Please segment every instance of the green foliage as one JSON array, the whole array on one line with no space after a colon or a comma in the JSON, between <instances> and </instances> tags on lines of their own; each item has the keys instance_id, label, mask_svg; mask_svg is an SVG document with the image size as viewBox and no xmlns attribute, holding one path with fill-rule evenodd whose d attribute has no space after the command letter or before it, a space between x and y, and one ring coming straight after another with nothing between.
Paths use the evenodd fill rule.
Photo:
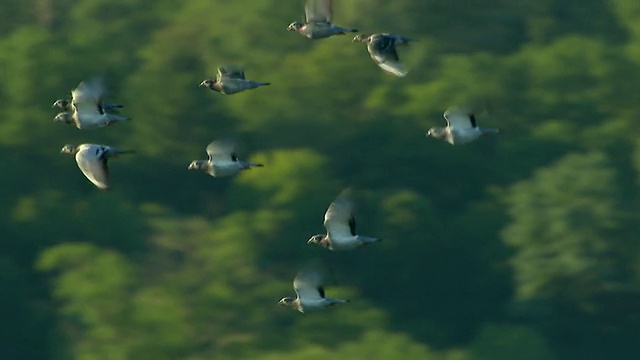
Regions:
<instances>
[{"instance_id":1,"label":"green foliage","mask_svg":"<svg viewBox=\"0 0 640 360\"><path fill-rule=\"evenodd\" d=\"M38 269L44 271L55 271L60 273L55 282L53 295L62 302L61 314L66 329L65 334L73 349L74 358L83 359L95 358L95 354L104 354L99 358L110 359L126 359L126 346L121 341L126 338L127 328L126 323L130 315L129 299L135 284L133 276L135 271L131 264L119 254L113 251L103 250L93 245L81 243L68 243L52 247L43 253L37 264Z\"/></svg>"},{"instance_id":2,"label":"green foliage","mask_svg":"<svg viewBox=\"0 0 640 360\"><path fill-rule=\"evenodd\" d=\"M607 165L607 157L600 153L568 154L548 168L537 170L532 179L523 181L512 186L506 198L513 221L503 232L504 241L516 248L516 255L513 260L519 296L523 298L540 297L567 297L579 304L582 298L603 290L613 269L608 255L615 243L611 237L611 232L617 224L616 199L615 174Z\"/></svg>"},{"instance_id":3,"label":"green foliage","mask_svg":"<svg viewBox=\"0 0 640 360\"><path fill-rule=\"evenodd\" d=\"M427 346L417 343L405 335L390 333L382 331L370 331L363 335L361 339L340 345L335 345L328 347L307 347L302 350L287 353L275 354L265 357L264 360L277 359L295 359L310 360L331 358L344 359L352 359L357 360L361 359L382 358L389 359L402 357L403 359L446 360L471 360L475 358L462 351L457 350L453 350L441 353L431 350Z\"/></svg>"},{"instance_id":4,"label":"green foliage","mask_svg":"<svg viewBox=\"0 0 640 360\"><path fill-rule=\"evenodd\" d=\"M482 328L470 347L470 351L476 356L473 357L482 360L486 359L499 360L503 359L507 360L515 358L525 360L551 360L557 358L550 347L542 336L529 328L521 326L498 325L490 324Z\"/></svg>"}]
</instances>

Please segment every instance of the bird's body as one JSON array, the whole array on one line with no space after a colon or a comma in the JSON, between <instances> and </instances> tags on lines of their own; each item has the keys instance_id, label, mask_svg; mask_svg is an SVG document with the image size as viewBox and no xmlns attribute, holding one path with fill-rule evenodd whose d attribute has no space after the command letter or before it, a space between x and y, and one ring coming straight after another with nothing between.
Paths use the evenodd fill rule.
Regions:
<instances>
[{"instance_id":1,"label":"bird's body","mask_svg":"<svg viewBox=\"0 0 640 360\"><path fill-rule=\"evenodd\" d=\"M367 49L372 60L383 70L394 75L401 77L405 76L409 72L406 68L400 61L396 48L397 45L408 44L411 40L410 38L394 34L383 33L370 35L364 34L358 35L352 40L355 42L362 42L367 45Z\"/></svg>"},{"instance_id":2,"label":"bird's body","mask_svg":"<svg viewBox=\"0 0 640 360\"><path fill-rule=\"evenodd\" d=\"M74 111L71 100L63 99L58 99L53 103L52 107L56 107L66 111L67 112L72 112ZM102 107L105 111L117 111L117 109L120 109L124 107L123 105L117 104L108 103L104 103L103 102Z\"/></svg>"},{"instance_id":3,"label":"bird's body","mask_svg":"<svg viewBox=\"0 0 640 360\"><path fill-rule=\"evenodd\" d=\"M208 155L208 160L194 160L188 167L189 170L201 170L214 177L222 177L234 175L243 170L247 170L253 167L262 167L263 164L244 161L238 159L235 149L235 145L232 141L226 140L218 140L212 142L207 146L206 151Z\"/></svg>"},{"instance_id":4,"label":"bird's body","mask_svg":"<svg viewBox=\"0 0 640 360\"><path fill-rule=\"evenodd\" d=\"M205 87L218 92L224 95L229 95L241 92L246 90L258 88L256 87L271 85L267 82L259 82L245 79L245 75L243 70L233 70L229 68L219 67L217 70L217 74L216 79L206 79L200 83L200 87Z\"/></svg>"},{"instance_id":5,"label":"bird's body","mask_svg":"<svg viewBox=\"0 0 640 360\"><path fill-rule=\"evenodd\" d=\"M336 35L345 35L348 33L357 32L357 30L340 27L332 24L328 22L315 22L303 24L304 23L295 22L288 26L289 31L296 31L308 38L313 40L318 39L327 38Z\"/></svg>"},{"instance_id":6,"label":"bird's body","mask_svg":"<svg viewBox=\"0 0 640 360\"><path fill-rule=\"evenodd\" d=\"M91 181L98 189L106 190L110 188L108 165L108 159L122 154L133 153L131 150L121 150L106 145L90 144L82 144L77 146L67 144L61 149L61 153L66 153L74 155L78 166L87 179Z\"/></svg>"},{"instance_id":7,"label":"bird's body","mask_svg":"<svg viewBox=\"0 0 640 360\"><path fill-rule=\"evenodd\" d=\"M339 304L348 302L348 300L336 299L325 296L325 292L322 283L322 277L320 273L316 271L302 271L294 278L293 286L296 293L296 297L286 297L280 300L279 304L291 307L303 313L307 311L314 311L321 310Z\"/></svg>"},{"instance_id":8,"label":"bird's body","mask_svg":"<svg viewBox=\"0 0 640 360\"><path fill-rule=\"evenodd\" d=\"M97 79L87 82L81 82L76 89L72 90L72 99L70 105L63 100L57 105L58 101L53 106L67 106L68 111L57 114L53 121L57 121L75 125L79 129L93 129L109 125L128 120L127 118L113 114L107 113L102 98L105 91L103 84Z\"/></svg>"},{"instance_id":9,"label":"bird's body","mask_svg":"<svg viewBox=\"0 0 640 360\"><path fill-rule=\"evenodd\" d=\"M305 7L305 23L298 22L294 22L289 25L287 29L289 31L296 31L302 35L310 39L318 39L327 38L336 35L342 35L349 33L357 32L359 30L353 29L345 28L332 24L332 0L307 0Z\"/></svg>"},{"instance_id":10,"label":"bird's body","mask_svg":"<svg viewBox=\"0 0 640 360\"><path fill-rule=\"evenodd\" d=\"M453 107L446 110L443 116L447 123L447 127L435 127L430 129L427 133L428 136L443 140L451 144L451 145L468 143L482 136L498 133L498 129L488 128L480 128L477 124L476 116L473 112L461 107Z\"/></svg>"},{"instance_id":11,"label":"bird's body","mask_svg":"<svg viewBox=\"0 0 640 360\"><path fill-rule=\"evenodd\" d=\"M371 243L379 241L380 239L356 234L356 221L353 212L353 203L349 196L349 191L345 190L331 203L324 217L324 225L327 231L327 234L320 234L312 236L307 242L311 244L317 244L331 250L341 251L342 250L351 250L368 245Z\"/></svg>"},{"instance_id":12,"label":"bird's body","mask_svg":"<svg viewBox=\"0 0 640 360\"><path fill-rule=\"evenodd\" d=\"M72 112L74 113L65 112L61 112L54 117L54 121L62 122L73 125L82 130L99 128L115 124L122 121L126 121L129 119L113 114L101 113L103 114L86 113Z\"/></svg>"}]
</instances>

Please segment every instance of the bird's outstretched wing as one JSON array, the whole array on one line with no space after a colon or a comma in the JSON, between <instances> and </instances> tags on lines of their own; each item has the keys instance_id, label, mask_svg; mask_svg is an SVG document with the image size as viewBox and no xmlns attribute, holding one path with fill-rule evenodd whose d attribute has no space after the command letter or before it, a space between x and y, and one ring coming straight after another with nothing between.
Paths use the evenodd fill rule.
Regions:
<instances>
[{"instance_id":1,"label":"bird's outstretched wing","mask_svg":"<svg viewBox=\"0 0 640 360\"><path fill-rule=\"evenodd\" d=\"M102 98L105 92L105 87L103 82L98 78L81 82L76 89L72 90L72 105L75 112L84 115L100 115L104 114L104 110L102 106Z\"/></svg>"},{"instance_id":2,"label":"bird's outstretched wing","mask_svg":"<svg viewBox=\"0 0 640 360\"><path fill-rule=\"evenodd\" d=\"M293 285L295 291L298 297L307 301L319 300L324 298L324 290L322 286L322 276L320 272L312 270L306 270L298 273L294 280Z\"/></svg>"},{"instance_id":3,"label":"bird's outstretched wing","mask_svg":"<svg viewBox=\"0 0 640 360\"><path fill-rule=\"evenodd\" d=\"M342 237L355 236L355 218L353 215L353 202L351 198L351 192L348 188L342 191L330 205L325 214L324 223L330 238L338 238Z\"/></svg>"},{"instance_id":4,"label":"bird's outstretched wing","mask_svg":"<svg viewBox=\"0 0 640 360\"><path fill-rule=\"evenodd\" d=\"M400 61L395 44L395 39L390 36L378 36L369 43L368 48L372 60L383 70L400 77L405 76L408 72L405 66Z\"/></svg>"},{"instance_id":5,"label":"bird's outstretched wing","mask_svg":"<svg viewBox=\"0 0 640 360\"><path fill-rule=\"evenodd\" d=\"M244 69L240 68L236 68L228 66L222 66L217 69L218 79L240 79L244 80L245 78Z\"/></svg>"},{"instance_id":6,"label":"bird's outstretched wing","mask_svg":"<svg viewBox=\"0 0 640 360\"><path fill-rule=\"evenodd\" d=\"M107 163L108 158L107 154L107 150L104 146L92 145L80 149L76 155L76 159L78 166L82 172L94 185L103 190L109 189L109 173Z\"/></svg>"},{"instance_id":7,"label":"bird's outstretched wing","mask_svg":"<svg viewBox=\"0 0 640 360\"><path fill-rule=\"evenodd\" d=\"M305 7L305 12L306 22L308 23L325 22L330 23L332 20L332 0L307 0Z\"/></svg>"},{"instance_id":8,"label":"bird's outstretched wing","mask_svg":"<svg viewBox=\"0 0 640 360\"><path fill-rule=\"evenodd\" d=\"M455 106L447 109L443 115L446 121L448 126L458 130L469 129L476 126L476 119L474 114L468 108Z\"/></svg>"},{"instance_id":9,"label":"bird's outstretched wing","mask_svg":"<svg viewBox=\"0 0 640 360\"><path fill-rule=\"evenodd\" d=\"M220 140L216 140L212 142L207 146L206 151L209 157L209 161L219 165L227 164L238 160L235 152L236 146L235 142L231 140L225 139Z\"/></svg>"}]
</instances>

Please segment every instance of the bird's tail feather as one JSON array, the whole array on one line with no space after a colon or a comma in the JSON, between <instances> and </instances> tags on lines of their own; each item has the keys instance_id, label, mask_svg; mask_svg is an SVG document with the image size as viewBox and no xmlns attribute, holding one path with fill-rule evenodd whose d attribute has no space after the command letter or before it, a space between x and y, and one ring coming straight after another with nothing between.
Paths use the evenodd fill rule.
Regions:
<instances>
[{"instance_id":1,"label":"bird's tail feather","mask_svg":"<svg viewBox=\"0 0 640 360\"><path fill-rule=\"evenodd\" d=\"M113 114L107 114L108 121L109 120L114 122L117 121L126 121L130 119L125 117L124 117Z\"/></svg>"},{"instance_id":2,"label":"bird's tail feather","mask_svg":"<svg viewBox=\"0 0 640 360\"><path fill-rule=\"evenodd\" d=\"M246 162L241 162L242 169L247 170L252 168L253 167L263 167L264 165L260 163Z\"/></svg>"},{"instance_id":3,"label":"bird's tail feather","mask_svg":"<svg viewBox=\"0 0 640 360\"><path fill-rule=\"evenodd\" d=\"M333 28L338 31L339 31L339 34L344 35L346 35L346 33L354 33L359 31L356 29L345 28L333 25Z\"/></svg>"},{"instance_id":4,"label":"bird's tail feather","mask_svg":"<svg viewBox=\"0 0 640 360\"><path fill-rule=\"evenodd\" d=\"M483 135L491 134L495 134L499 133L499 129L491 128L482 128L480 129Z\"/></svg>"},{"instance_id":5,"label":"bird's tail feather","mask_svg":"<svg viewBox=\"0 0 640 360\"><path fill-rule=\"evenodd\" d=\"M350 300L338 299L330 298L326 298L326 297L324 298L332 304L340 304L350 302Z\"/></svg>"},{"instance_id":6,"label":"bird's tail feather","mask_svg":"<svg viewBox=\"0 0 640 360\"><path fill-rule=\"evenodd\" d=\"M376 238L364 236L357 235L357 239L363 243L367 244L377 242L382 240L380 238Z\"/></svg>"},{"instance_id":7,"label":"bird's tail feather","mask_svg":"<svg viewBox=\"0 0 640 360\"><path fill-rule=\"evenodd\" d=\"M134 154L137 152L134 150L124 150L111 148L110 151L110 156L112 157L116 157L122 154Z\"/></svg>"}]
</instances>

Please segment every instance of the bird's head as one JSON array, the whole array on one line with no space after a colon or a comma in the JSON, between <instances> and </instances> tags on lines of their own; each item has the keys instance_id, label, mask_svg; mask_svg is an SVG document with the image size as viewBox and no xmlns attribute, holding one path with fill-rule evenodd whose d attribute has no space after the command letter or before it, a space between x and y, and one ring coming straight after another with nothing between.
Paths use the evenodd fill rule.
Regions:
<instances>
[{"instance_id":1,"label":"bird's head","mask_svg":"<svg viewBox=\"0 0 640 360\"><path fill-rule=\"evenodd\" d=\"M207 162L202 160L195 160L190 163L188 167L189 170L203 170L207 168Z\"/></svg>"},{"instance_id":2,"label":"bird's head","mask_svg":"<svg viewBox=\"0 0 640 360\"><path fill-rule=\"evenodd\" d=\"M366 34L358 34L360 35L356 35L353 39L352 42L368 42L369 40L370 35Z\"/></svg>"},{"instance_id":3,"label":"bird's head","mask_svg":"<svg viewBox=\"0 0 640 360\"><path fill-rule=\"evenodd\" d=\"M57 108L66 109L68 106L70 101L62 99L58 99L52 104L52 108L59 107Z\"/></svg>"},{"instance_id":4,"label":"bird's head","mask_svg":"<svg viewBox=\"0 0 640 360\"><path fill-rule=\"evenodd\" d=\"M202 81L199 86L201 87L205 87L216 90L215 89L213 85L216 83L215 80L211 79L206 79Z\"/></svg>"},{"instance_id":5,"label":"bird's head","mask_svg":"<svg viewBox=\"0 0 640 360\"><path fill-rule=\"evenodd\" d=\"M288 31L297 31L304 26L303 25L301 22L292 22L287 28Z\"/></svg>"},{"instance_id":6,"label":"bird's head","mask_svg":"<svg viewBox=\"0 0 640 360\"><path fill-rule=\"evenodd\" d=\"M60 152L63 153L71 154L75 154L77 151L77 146L71 144L67 144L63 146Z\"/></svg>"},{"instance_id":7,"label":"bird's head","mask_svg":"<svg viewBox=\"0 0 640 360\"><path fill-rule=\"evenodd\" d=\"M324 246L326 246L325 243L327 243L323 240L327 237L325 235L321 234L316 234L318 235L314 235L308 239L308 244L316 244Z\"/></svg>"},{"instance_id":8,"label":"bird's head","mask_svg":"<svg viewBox=\"0 0 640 360\"><path fill-rule=\"evenodd\" d=\"M426 134L427 137L442 138L446 136L444 128L439 127L435 127L430 129L429 129L427 133Z\"/></svg>"},{"instance_id":9,"label":"bird's head","mask_svg":"<svg viewBox=\"0 0 640 360\"><path fill-rule=\"evenodd\" d=\"M278 304L291 307L294 307L296 302L296 299L292 297L283 297L278 303Z\"/></svg>"},{"instance_id":10,"label":"bird's head","mask_svg":"<svg viewBox=\"0 0 640 360\"><path fill-rule=\"evenodd\" d=\"M54 117L54 122L63 122L69 124L73 123L73 120L71 116L68 112L61 112Z\"/></svg>"}]
</instances>

